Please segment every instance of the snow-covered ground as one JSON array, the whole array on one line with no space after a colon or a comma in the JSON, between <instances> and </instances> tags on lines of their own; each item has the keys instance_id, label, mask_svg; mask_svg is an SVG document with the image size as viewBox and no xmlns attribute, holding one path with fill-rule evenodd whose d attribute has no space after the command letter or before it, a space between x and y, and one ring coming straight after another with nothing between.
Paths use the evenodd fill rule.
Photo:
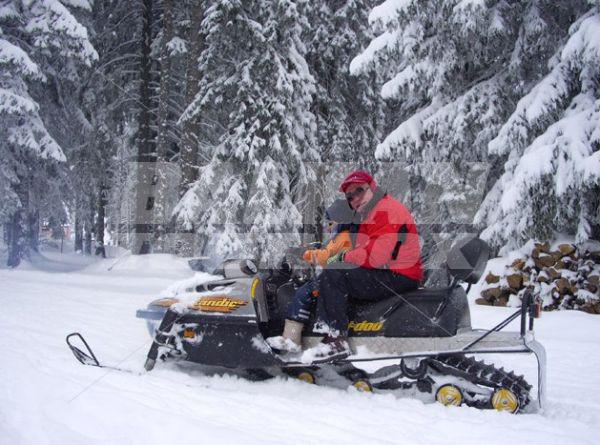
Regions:
<instances>
[{"instance_id":1,"label":"snow-covered ground","mask_svg":"<svg viewBox=\"0 0 600 445\"><path fill-rule=\"evenodd\" d=\"M387 394L369 394L312 385L279 378L262 382L251 382L232 376L204 376L193 365L179 369L161 365L148 374L141 371L150 341L145 325L133 315L175 281L193 276L184 261L165 255L130 257L92 262L75 255L47 254L16 270L0 270L0 444L163 444L187 442L237 444L502 444L511 443L544 444L598 444L597 427L600 421L600 317L578 312L563 311L543 314L536 327L536 335L548 352L548 404L541 413L517 415L465 408L451 408ZM64 343L65 334L76 331L85 335L102 361L134 370L131 375L78 365ZM474 327L489 327L506 317L515 308L497 308L471 305ZM506 365L523 371L529 379L534 369L532 359L521 357L503 358Z\"/></svg>"}]
</instances>

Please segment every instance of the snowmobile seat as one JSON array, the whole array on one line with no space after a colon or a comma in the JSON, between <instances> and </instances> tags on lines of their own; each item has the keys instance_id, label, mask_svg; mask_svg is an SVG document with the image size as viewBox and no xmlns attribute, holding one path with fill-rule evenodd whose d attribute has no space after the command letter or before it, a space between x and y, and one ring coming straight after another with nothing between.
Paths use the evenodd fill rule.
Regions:
<instances>
[{"instance_id":1,"label":"snowmobile seat","mask_svg":"<svg viewBox=\"0 0 600 445\"><path fill-rule=\"evenodd\" d=\"M350 303L349 314L351 320L376 322L384 320L384 336L389 337L446 337L456 335L462 308L461 299L466 298L463 288L457 286L444 288L422 288L412 291L377 302L352 299Z\"/></svg>"},{"instance_id":2,"label":"snowmobile seat","mask_svg":"<svg viewBox=\"0 0 600 445\"><path fill-rule=\"evenodd\" d=\"M350 330L349 336L370 336L383 335L387 337L446 337L456 335L460 320L468 319L466 323L470 324L469 310L466 301L466 295L462 287L457 286L445 288L422 288L376 302L354 299L350 298L348 307L349 319L357 324L362 322L373 323L384 321L383 331L374 331L364 330L356 331ZM267 282L267 294L273 294L267 297L267 305L270 317L270 325L272 332L281 332L285 316L288 312L292 303L295 287L293 283L288 282L278 287L273 283ZM269 293L269 286L273 286L273 290Z\"/></svg>"}]
</instances>

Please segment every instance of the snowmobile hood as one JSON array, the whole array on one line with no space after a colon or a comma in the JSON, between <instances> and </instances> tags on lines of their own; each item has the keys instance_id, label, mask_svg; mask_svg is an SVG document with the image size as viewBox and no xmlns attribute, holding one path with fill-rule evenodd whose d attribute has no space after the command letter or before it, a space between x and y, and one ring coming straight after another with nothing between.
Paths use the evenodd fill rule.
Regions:
<instances>
[{"instance_id":1,"label":"snowmobile hood","mask_svg":"<svg viewBox=\"0 0 600 445\"><path fill-rule=\"evenodd\" d=\"M232 314L239 316L256 317L252 302L251 291L254 277L244 277L244 278L216 280L200 284L172 298L163 298L152 301L149 305L147 311L138 311L138 318L147 318L150 312L164 313L170 307L177 304L190 311L200 312L207 315L221 315Z\"/></svg>"}]
</instances>

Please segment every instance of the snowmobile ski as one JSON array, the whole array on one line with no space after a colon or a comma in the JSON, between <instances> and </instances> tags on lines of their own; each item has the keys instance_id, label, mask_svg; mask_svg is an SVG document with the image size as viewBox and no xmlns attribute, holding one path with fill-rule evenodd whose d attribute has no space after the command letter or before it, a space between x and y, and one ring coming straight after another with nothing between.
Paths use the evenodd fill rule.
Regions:
<instances>
[{"instance_id":1,"label":"snowmobile ski","mask_svg":"<svg viewBox=\"0 0 600 445\"><path fill-rule=\"evenodd\" d=\"M141 375L142 374L129 369L112 365L108 365L100 363L89 345L83 336L80 333L76 332L66 336L66 342L76 359L83 365L95 367L114 371L125 372L125 373ZM77 346L73 343L73 338L79 339L81 345ZM84 352L81 348L85 348Z\"/></svg>"}]
</instances>

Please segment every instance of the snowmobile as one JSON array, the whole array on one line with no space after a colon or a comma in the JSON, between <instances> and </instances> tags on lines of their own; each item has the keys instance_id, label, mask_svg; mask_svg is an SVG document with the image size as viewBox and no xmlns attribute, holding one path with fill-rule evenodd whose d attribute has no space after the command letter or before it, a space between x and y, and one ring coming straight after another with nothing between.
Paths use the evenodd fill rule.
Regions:
<instances>
[{"instance_id":1,"label":"snowmobile","mask_svg":"<svg viewBox=\"0 0 600 445\"><path fill-rule=\"evenodd\" d=\"M314 279L314 268L286 257L277 268L259 269L253 260L227 260L214 273L224 278L199 284L195 288L195 300L187 303L172 298L156 300L145 309L137 311L137 317L147 321L153 340L145 365L147 371L152 370L158 360L183 360L205 365L243 370L247 377L259 379L285 375L311 383L330 381L333 375L344 385L370 392L409 391L421 398L436 400L444 405L465 405L483 409L494 409L513 413L535 411L544 404L546 358L544 347L534 339L533 325L540 312L541 306L529 292L524 295L521 308L490 330L473 329L465 290L461 283L469 287L480 279L488 260L489 249L486 243L474 236L456 244L447 257L447 270L453 278L449 286L441 288L420 288L375 303L350 299L349 343L355 354L347 358L327 363L302 362L299 355L282 355L271 349L265 339L282 333L284 320L296 289L309 279ZM533 354L537 360L537 398L524 377L475 359L474 354ZM324 334L316 333L313 319L303 330L303 350L315 346L322 340ZM89 346L83 341L87 353L72 344L72 337L66 340L78 360L85 364L100 365ZM507 332L502 329L520 316L520 332Z\"/></svg>"}]
</instances>

